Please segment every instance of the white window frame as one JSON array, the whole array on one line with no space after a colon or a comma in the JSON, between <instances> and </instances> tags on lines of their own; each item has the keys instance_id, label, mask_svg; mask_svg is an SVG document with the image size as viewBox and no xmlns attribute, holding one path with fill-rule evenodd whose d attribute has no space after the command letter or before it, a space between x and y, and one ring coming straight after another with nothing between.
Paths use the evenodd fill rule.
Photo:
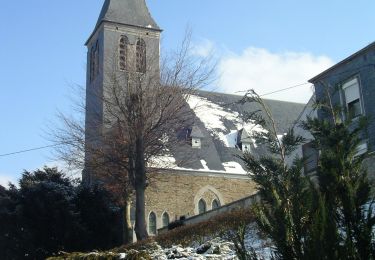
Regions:
<instances>
[{"instance_id":1,"label":"white window frame","mask_svg":"<svg viewBox=\"0 0 375 260\"><path fill-rule=\"evenodd\" d=\"M360 116L365 114L364 113L363 102L361 92L360 82L359 77L355 77L348 80L342 84L342 92L343 98L345 103L346 111L349 112L349 104L354 101L359 100L360 112L361 113L357 116L354 116L353 119L355 119ZM347 89L352 87L355 86L357 87L358 97L358 98L353 99L348 99L347 96Z\"/></svg>"}]
</instances>

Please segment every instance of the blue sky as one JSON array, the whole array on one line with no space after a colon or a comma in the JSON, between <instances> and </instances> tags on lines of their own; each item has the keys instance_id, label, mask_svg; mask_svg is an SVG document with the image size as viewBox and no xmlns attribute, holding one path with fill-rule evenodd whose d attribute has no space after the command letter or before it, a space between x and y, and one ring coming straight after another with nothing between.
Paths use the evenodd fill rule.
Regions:
<instances>
[{"instance_id":1,"label":"blue sky","mask_svg":"<svg viewBox=\"0 0 375 260\"><path fill-rule=\"evenodd\" d=\"M149 9L163 31L162 50L168 50L176 47L182 40L186 26L190 26L193 31L193 42L197 55L204 55L211 50L219 60L218 69L222 77L212 88L231 93L254 87L259 93L264 93L304 82L325 68L344 58L375 40L375 0L346 1L332 0L299 1L295 0L273 1L235 0L230 1L218 0L148 0ZM84 43L91 32L98 16L103 0L68 0L60 1L40 0L24 1L3 1L0 11L0 76L1 93L0 98L1 124L0 131L0 154L42 146L50 144L44 137L47 125L54 121L57 110L69 111L71 106L70 96L74 85L85 85L86 50ZM21 173L23 169L32 170L53 160L49 149L9 156L0 157L0 184L7 180L15 180ZM297 90L274 96L270 98L303 102L311 92L310 87L306 86Z\"/></svg>"}]
</instances>

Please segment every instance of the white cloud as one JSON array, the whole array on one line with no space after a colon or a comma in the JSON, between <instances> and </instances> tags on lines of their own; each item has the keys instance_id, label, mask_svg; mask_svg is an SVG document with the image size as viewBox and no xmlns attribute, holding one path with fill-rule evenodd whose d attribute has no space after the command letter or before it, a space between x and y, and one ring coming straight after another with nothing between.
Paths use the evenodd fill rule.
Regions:
<instances>
[{"instance_id":1,"label":"white cloud","mask_svg":"<svg viewBox=\"0 0 375 260\"><path fill-rule=\"evenodd\" d=\"M193 43L192 46L191 53L192 55L205 58L210 56L215 48L215 44L211 41L207 39L203 39L198 43Z\"/></svg>"},{"instance_id":2,"label":"white cloud","mask_svg":"<svg viewBox=\"0 0 375 260\"><path fill-rule=\"evenodd\" d=\"M314 76L333 65L333 61L329 57L323 56L315 56L306 52L293 52L273 53L265 49L253 47L248 47L240 56L232 53L223 56L219 63L219 71L221 78L219 82L220 90L229 93L238 93L250 89L254 89L259 94L264 94L303 83ZM307 103L312 94L312 86L309 84L286 91L265 96L265 98Z\"/></svg>"}]
</instances>

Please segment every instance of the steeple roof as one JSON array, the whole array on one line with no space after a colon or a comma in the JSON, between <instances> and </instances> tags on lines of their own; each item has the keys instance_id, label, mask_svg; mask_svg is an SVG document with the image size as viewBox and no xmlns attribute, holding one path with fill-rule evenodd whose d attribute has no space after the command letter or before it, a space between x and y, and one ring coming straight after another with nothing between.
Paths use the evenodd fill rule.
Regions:
<instances>
[{"instance_id":1,"label":"steeple roof","mask_svg":"<svg viewBox=\"0 0 375 260\"><path fill-rule=\"evenodd\" d=\"M147 7L145 0L105 0L104 4L97 23L96 27L100 25L100 23L104 21L135 26L153 29L160 30L159 26L156 23L152 17Z\"/></svg>"}]
</instances>

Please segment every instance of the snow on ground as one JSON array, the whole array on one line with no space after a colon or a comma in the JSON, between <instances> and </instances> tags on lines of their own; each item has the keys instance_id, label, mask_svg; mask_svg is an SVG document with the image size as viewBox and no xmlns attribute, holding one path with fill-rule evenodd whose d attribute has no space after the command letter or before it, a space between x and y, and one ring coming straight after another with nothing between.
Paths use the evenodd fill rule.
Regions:
<instances>
[{"instance_id":1,"label":"snow on ground","mask_svg":"<svg viewBox=\"0 0 375 260\"><path fill-rule=\"evenodd\" d=\"M219 237L217 237L202 243L195 242L190 247L184 247L180 245L174 245L165 249L156 243L152 244L146 252L150 255L152 259L157 260L177 259L186 260L204 260L208 259L215 260L232 260L238 259L233 242L227 240ZM250 248L253 248L259 259L271 259L272 250L270 241L259 237L255 224L250 225L245 236L245 245L247 250L250 251ZM124 259L127 255L123 253L120 255L120 259Z\"/></svg>"}]
</instances>

